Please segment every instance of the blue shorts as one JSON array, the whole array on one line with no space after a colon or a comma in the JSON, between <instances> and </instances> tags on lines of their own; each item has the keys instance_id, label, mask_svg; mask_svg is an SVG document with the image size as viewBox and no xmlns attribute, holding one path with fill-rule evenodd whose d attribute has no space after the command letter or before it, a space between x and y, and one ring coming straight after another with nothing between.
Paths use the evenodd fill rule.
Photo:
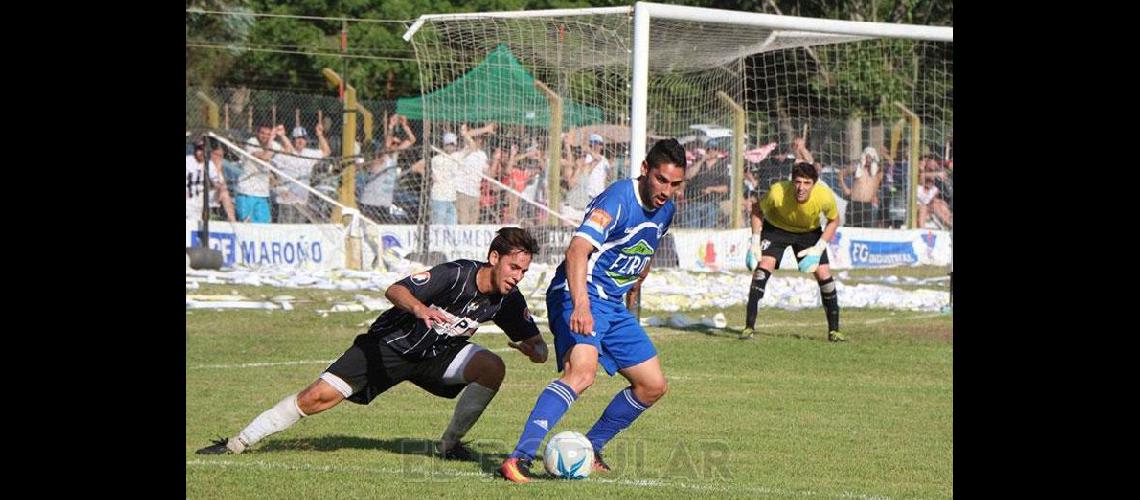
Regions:
<instances>
[{"instance_id":1,"label":"blue shorts","mask_svg":"<svg viewBox=\"0 0 1140 500\"><path fill-rule=\"evenodd\" d=\"M238 222L246 222L247 217L249 218L248 222L257 223L270 223L271 221L269 198L238 194L235 198L235 206L236 218Z\"/></svg>"},{"instance_id":2,"label":"blue shorts","mask_svg":"<svg viewBox=\"0 0 1140 500\"><path fill-rule=\"evenodd\" d=\"M623 304L591 297L590 305L596 333L592 337L571 332L570 327L570 318L573 312L573 302L565 289L552 290L547 296L549 325L553 329L558 372L564 371L564 362L571 348L577 344L587 344L595 347L599 354L599 362L611 377L619 370L645 362L657 354L655 347L635 316L627 310Z\"/></svg>"}]
</instances>

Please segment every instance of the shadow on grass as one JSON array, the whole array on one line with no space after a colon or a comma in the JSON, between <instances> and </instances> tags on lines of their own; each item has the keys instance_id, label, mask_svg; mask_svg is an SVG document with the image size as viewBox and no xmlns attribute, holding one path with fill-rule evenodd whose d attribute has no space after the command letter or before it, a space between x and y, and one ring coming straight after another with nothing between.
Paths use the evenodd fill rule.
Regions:
<instances>
[{"instance_id":1,"label":"shadow on grass","mask_svg":"<svg viewBox=\"0 0 1140 500\"><path fill-rule=\"evenodd\" d=\"M436 441L431 439L402 437L387 439L380 439L343 435L330 435L310 438L272 439L252 451L256 453L269 453L289 451L331 452L344 449L373 450L402 455L418 455L438 458L435 448ZM508 453L493 451L506 449L507 444L494 440L473 440L464 442L473 453L474 461L478 463L482 472L489 475L496 475L501 464L507 457ZM532 471L537 477L544 477L544 471L541 464L536 461Z\"/></svg>"}]
</instances>

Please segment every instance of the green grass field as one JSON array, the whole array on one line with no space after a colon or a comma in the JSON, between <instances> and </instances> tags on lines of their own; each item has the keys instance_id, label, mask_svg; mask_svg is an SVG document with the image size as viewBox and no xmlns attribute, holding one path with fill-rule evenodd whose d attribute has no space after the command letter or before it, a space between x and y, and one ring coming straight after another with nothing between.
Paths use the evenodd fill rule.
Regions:
<instances>
[{"instance_id":1,"label":"green grass field","mask_svg":"<svg viewBox=\"0 0 1140 500\"><path fill-rule=\"evenodd\" d=\"M479 498L524 494L599 497L666 496L928 498L953 496L953 358L952 315L855 309L842 311L843 330L852 341L843 345L825 342L826 325L821 308L799 311L761 310L757 339L739 342L733 332L649 328L671 386L668 395L607 446L607 460L616 471L581 481L541 480L517 486L490 475L512 447L539 392L555 376L553 359L539 366L506 347L505 335L480 333L473 340L501 354L509 369L502 389L468 437L484 458L480 463L444 462L425 453L449 422L454 401L437 398L404 383L364 407L347 402L268 438L243 455L194 455L212 437L231 436L283 397L309 384L379 312L333 313L323 319L314 311L358 292L219 285L206 285L187 294L241 294L255 300L283 293L299 297L295 311L186 311L186 489L189 498L459 496ZM625 379L601 375L555 428L586 432ZM725 311L731 329L743 324L744 306ZM938 271L889 271L882 274L936 276ZM693 318L718 311L689 311Z\"/></svg>"}]
</instances>

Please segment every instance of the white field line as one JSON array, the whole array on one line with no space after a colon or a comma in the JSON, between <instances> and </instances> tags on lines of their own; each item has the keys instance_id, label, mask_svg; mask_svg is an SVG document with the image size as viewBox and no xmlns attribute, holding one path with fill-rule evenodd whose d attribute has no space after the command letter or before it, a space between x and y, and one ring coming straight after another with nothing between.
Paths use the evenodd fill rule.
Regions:
<instances>
[{"instance_id":1,"label":"white field line","mask_svg":"<svg viewBox=\"0 0 1140 500\"><path fill-rule=\"evenodd\" d=\"M288 464L259 460L246 461L192 459L185 463L189 467L248 468L252 469L340 473L357 475L361 473L391 475L397 481L402 478L407 482L431 482L428 478L416 474L431 476L447 476L455 478L480 478L501 481L486 473L419 467L393 468L389 467L367 467L332 465ZM715 492L742 492L752 494L761 494L791 496L822 496L871 500L889 500L889 496L846 492L836 495L817 492L809 490L793 490L735 483L696 484L687 482L676 482L659 479L628 480L623 479L592 478L588 481L606 483L637 488L656 487Z\"/></svg>"}]
</instances>

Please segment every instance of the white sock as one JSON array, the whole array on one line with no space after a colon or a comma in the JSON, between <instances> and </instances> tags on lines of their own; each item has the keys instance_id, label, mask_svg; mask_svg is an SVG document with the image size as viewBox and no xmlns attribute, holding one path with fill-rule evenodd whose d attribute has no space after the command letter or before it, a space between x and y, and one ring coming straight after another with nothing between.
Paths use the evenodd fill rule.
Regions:
<instances>
[{"instance_id":1,"label":"white sock","mask_svg":"<svg viewBox=\"0 0 1140 500\"><path fill-rule=\"evenodd\" d=\"M460 440L476 422L495 395L497 390L491 389L477 383L471 382L466 388L458 401L451 421L441 438L440 451L448 450Z\"/></svg>"},{"instance_id":2,"label":"white sock","mask_svg":"<svg viewBox=\"0 0 1140 500\"><path fill-rule=\"evenodd\" d=\"M296 400L296 394L291 394L283 399L270 409L265 411L257 417L233 439L229 440L227 446L235 453L241 453L246 448L255 444L262 439L274 433L282 431L290 427L306 415L298 408Z\"/></svg>"}]
</instances>

